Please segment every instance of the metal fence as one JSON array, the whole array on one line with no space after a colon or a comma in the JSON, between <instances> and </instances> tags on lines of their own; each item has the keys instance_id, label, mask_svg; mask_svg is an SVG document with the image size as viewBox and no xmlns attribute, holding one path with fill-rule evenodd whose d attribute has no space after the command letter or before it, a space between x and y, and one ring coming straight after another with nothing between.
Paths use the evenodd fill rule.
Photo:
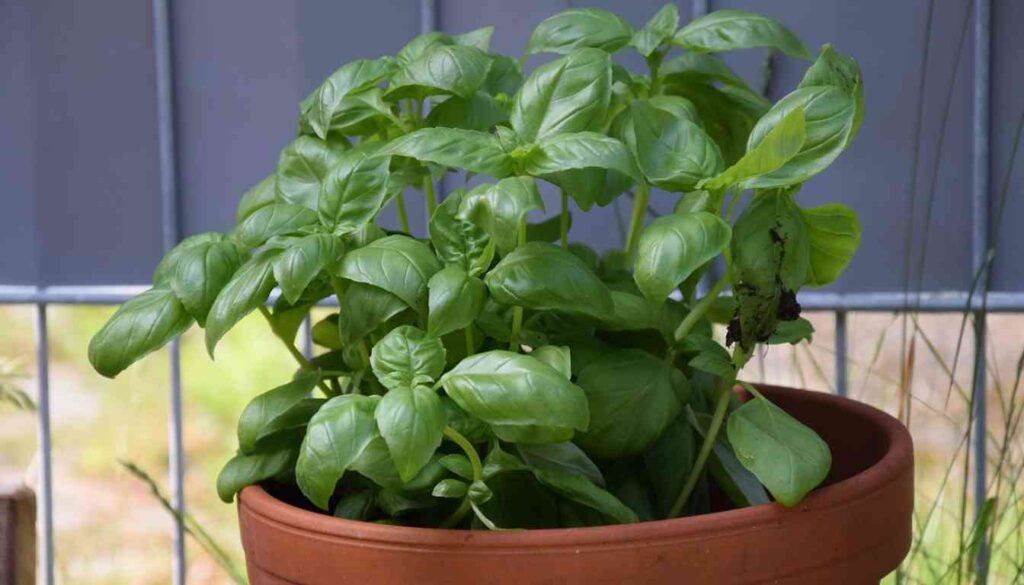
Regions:
<instances>
[{"instance_id":1,"label":"metal fence","mask_svg":"<svg viewBox=\"0 0 1024 585\"><path fill-rule=\"evenodd\" d=\"M985 328L983 313L1024 312L1024 292L986 292L984 284L991 252L989 228L990 156L990 126L991 0L972 0L973 39L972 174L971 190L972 210L971 259L976 282L972 290L946 292L892 292L802 293L799 300L806 310L835 312L835 389L841 395L847 395L847 313L856 311L875 312L910 311L941 312L968 312L973 314L975 347L972 394L974 501L978 515L986 498L986 469ZM34 304L38 390L38 439L41 456L38 491L38 550L41 581L47 585L54 584L53 495L47 309L48 305L118 305L143 289L139 287L109 286L22 286L0 285L0 304ZM181 236L178 214L180 204L176 153L174 91L169 0L152 0L156 83L156 103L163 248L168 251ZM168 426L169 476L173 505L180 513L184 508L180 351L178 341L169 345L170 375L170 412ZM173 532L173 584L185 583L184 527L179 521ZM434 30L439 19L436 0L419 0L420 30ZM709 0L693 0L688 7L695 17L709 11ZM306 352L311 350L308 322L304 330ZM978 563L986 564L984 546Z\"/></svg>"}]
</instances>

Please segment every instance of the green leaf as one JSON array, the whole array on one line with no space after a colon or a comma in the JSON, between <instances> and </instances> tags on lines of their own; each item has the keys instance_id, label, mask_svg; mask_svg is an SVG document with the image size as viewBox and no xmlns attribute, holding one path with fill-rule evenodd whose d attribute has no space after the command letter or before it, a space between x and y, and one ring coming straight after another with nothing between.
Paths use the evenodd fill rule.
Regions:
<instances>
[{"instance_id":1,"label":"green leaf","mask_svg":"<svg viewBox=\"0 0 1024 585\"><path fill-rule=\"evenodd\" d=\"M164 288L155 288L144 292L124 303L91 339L88 350L89 361L97 372L109 378L113 378L130 365L150 353L158 349L183 332L192 324L193 319L171 290Z\"/></svg>"},{"instance_id":2,"label":"green leaf","mask_svg":"<svg viewBox=\"0 0 1024 585\"><path fill-rule=\"evenodd\" d=\"M600 130L605 121L611 92L611 61L609 55L603 51L595 49L582 49L537 68L525 81L515 97L510 120L512 127L526 143L538 142L554 135L564 133Z\"/></svg>"},{"instance_id":3,"label":"green leaf","mask_svg":"<svg viewBox=\"0 0 1024 585\"><path fill-rule=\"evenodd\" d=\"M165 260L161 262L167 275L167 284L200 326L204 326L207 315L217 295L242 263L244 258L237 245L221 234L211 233L191 238L173 249Z\"/></svg>"},{"instance_id":4,"label":"green leaf","mask_svg":"<svg viewBox=\"0 0 1024 585\"><path fill-rule=\"evenodd\" d=\"M682 417L677 417L643 455L643 460L654 494L655 506L660 517L667 517L675 501L679 496L690 473L697 455L698 446L692 430Z\"/></svg>"},{"instance_id":5,"label":"green leaf","mask_svg":"<svg viewBox=\"0 0 1024 585\"><path fill-rule=\"evenodd\" d=\"M468 492L469 485L462 481L450 478L440 481L433 489L431 495L438 498L461 499L465 497Z\"/></svg>"},{"instance_id":6,"label":"green leaf","mask_svg":"<svg viewBox=\"0 0 1024 585\"><path fill-rule=\"evenodd\" d=\"M261 246L274 236L292 234L297 232L302 228L315 224L317 220L316 212L304 206L287 203L275 203L260 208L247 217L237 228L237 234L239 241L251 248Z\"/></svg>"},{"instance_id":7,"label":"green leaf","mask_svg":"<svg viewBox=\"0 0 1024 585\"><path fill-rule=\"evenodd\" d=\"M467 456L460 454L451 454L439 457L439 463L446 469L464 479L472 480L473 476L472 465Z\"/></svg>"},{"instance_id":8,"label":"green leaf","mask_svg":"<svg viewBox=\"0 0 1024 585\"><path fill-rule=\"evenodd\" d=\"M465 194L464 190L458 189L449 194L435 210L429 222L430 239L438 258L447 264L458 266L474 277L488 269L493 258L495 249L486 231L472 222L457 217Z\"/></svg>"},{"instance_id":9,"label":"green leaf","mask_svg":"<svg viewBox=\"0 0 1024 585\"><path fill-rule=\"evenodd\" d=\"M802 108L795 108L767 133L762 141L754 148L750 150L737 162L714 178L703 180L698 184L698 188L704 189L719 190L738 185L742 187L748 180L774 171L782 166L800 152L806 138L805 122Z\"/></svg>"},{"instance_id":10,"label":"green leaf","mask_svg":"<svg viewBox=\"0 0 1024 585\"><path fill-rule=\"evenodd\" d=\"M696 354L687 363L691 368L717 376L727 378L735 375L736 370L729 354L724 348L712 339L701 334L691 334L682 340L681 346L684 351Z\"/></svg>"},{"instance_id":11,"label":"green leaf","mask_svg":"<svg viewBox=\"0 0 1024 585\"><path fill-rule=\"evenodd\" d=\"M250 215L257 210L273 203L276 201L276 174L271 174L263 179L247 191L242 197L237 207L236 214L236 224L240 224Z\"/></svg>"},{"instance_id":12,"label":"green leaf","mask_svg":"<svg viewBox=\"0 0 1024 585\"><path fill-rule=\"evenodd\" d=\"M643 102L635 102L630 109L630 117L623 130L624 141L633 147L639 168L650 183L670 191L690 191L703 179L720 173L724 165L720 151L715 143L698 124Z\"/></svg>"},{"instance_id":13,"label":"green leaf","mask_svg":"<svg viewBox=\"0 0 1024 585\"><path fill-rule=\"evenodd\" d=\"M285 444L267 451L246 455L240 454L235 456L225 464L218 476L216 488L219 498L226 503L231 503L236 493L246 486L255 484L291 470L296 460L297 454L294 444Z\"/></svg>"},{"instance_id":14,"label":"green leaf","mask_svg":"<svg viewBox=\"0 0 1024 585\"><path fill-rule=\"evenodd\" d=\"M463 197L458 214L458 218L471 222L484 230L502 253L509 253L516 245L520 221L532 210L544 210L544 204L533 178L527 177L510 177L493 184L480 184Z\"/></svg>"},{"instance_id":15,"label":"green leaf","mask_svg":"<svg viewBox=\"0 0 1024 585\"><path fill-rule=\"evenodd\" d=\"M777 170L749 180L746 186L760 188L783 187L801 183L819 173L832 163L849 144L858 129L862 112L862 88L859 68L853 60L834 51L827 44L815 64L810 68L798 88L777 102L755 125L748 140L748 151L758 146L777 125L781 124L793 110L803 108L806 124L806 140L798 153Z\"/></svg>"},{"instance_id":16,"label":"green leaf","mask_svg":"<svg viewBox=\"0 0 1024 585\"><path fill-rule=\"evenodd\" d=\"M599 468L579 447L569 441L561 443L535 444L521 444L516 446L517 451L525 463L536 469L558 470L583 476L598 486L605 487L605 480Z\"/></svg>"},{"instance_id":17,"label":"green leaf","mask_svg":"<svg viewBox=\"0 0 1024 585\"><path fill-rule=\"evenodd\" d=\"M422 385L432 384L443 371L445 363L445 349L440 340L413 326L401 326L392 330L374 345L370 358L370 362L374 373L380 382L390 390L402 388L409 389Z\"/></svg>"},{"instance_id":18,"label":"green leaf","mask_svg":"<svg viewBox=\"0 0 1024 585\"><path fill-rule=\"evenodd\" d=\"M297 484L305 496L317 507L326 510L337 483L345 471L359 458L375 435L374 411L379 398L350 394L333 397L310 419L295 467Z\"/></svg>"},{"instance_id":19,"label":"green leaf","mask_svg":"<svg viewBox=\"0 0 1024 585\"><path fill-rule=\"evenodd\" d=\"M492 37L494 32L494 26L486 26L463 33L451 36L452 41L458 45L474 47L484 52L489 51Z\"/></svg>"},{"instance_id":20,"label":"green leaf","mask_svg":"<svg viewBox=\"0 0 1024 585\"><path fill-rule=\"evenodd\" d=\"M374 499L375 495L373 490L367 489L347 493L343 495L335 507L332 514L335 517L351 520L365 521L369 519L374 506Z\"/></svg>"},{"instance_id":21,"label":"green leaf","mask_svg":"<svg viewBox=\"0 0 1024 585\"><path fill-rule=\"evenodd\" d=\"M726 439L725 435L720 433L716 439L707 463L709 472L717 485L726 495L734 505L742 507L769 503L770 499L768 494L757 478L740 463ZM701 437L706 436L708 426L710 422L711 414L697 413L690 421Z\"/></svg>"},{"instance_id":22,"label":"green leaf","mask_svg":"<svg viewBox=\"0 0 1024 585\"><path fill-rule=\"evenodd\" d=\"M801 41L788 29L777 21L769 17L740 10L718 10L692 21L675 34L672 42L692 52L717 52L762 47L774 48L792 56L809 58L810 54Z\"/></svg>"},{"instance_id":23,"label":"green leaf","mask_svg":"<svg viewBox=\"0 0 1024 585\"><path fill-rule=\"evenodd\" d=\"M423 128L394 140L387 149L391 154L408 157L418 160L492 176L498 178L505 177L512 173L512 159L503 149L495 136L482 132L449 128Z\"/></svg>"},{"instance_id":24,"label":"green leaf","mask_svg":"<svg viewBox=\"0 0 1024 585\"><path fill-rule=\"evenodd\" d=\"M499 350L494 350L465 358L441 378L439 383L456 403L467 412L492 425L518 426L531 425L565 428L586 429L589 421L586 397L582 389L573 384L554 368L530 356Z\"/></svg>"},{"instance_id":25,"label":"green leaf","mask_svg":"<svg viewBox=\"0 0 1024 585\"><path fill-rule=\"evenodd\" d=\"M588 210L594 202L605 205L636 182L643 181L628 149L618 140L591 131L556 135L546 139L531 150L524 160L525 170L528 174L542 178L560 187L573 197L583 210Z\"/></svg>"},{"instance_id":26,"label":"green leaf","mask_svg":"<svg viewBox=\"0 0 1024 585\"><path fill-rule=\"evenodd\" d=\"M447 425L451 427L464 436L472 443L478 443L490 440L493 436L487 424L476 417L466 412L447 396L442 396L443 405L446 413Z\"/></svg>"},{"instance_id":27,"label":"green leaf","mask_svg":"<svg viewBox=\"0 0 1024 585\"><path fill-rule=\"evenodd\" d=\"M260 441L281 431L304 426L324 401L309 398L309 394L315 387L319 379L319 374L315 372L305 372L290 382L259 395L249 402L239 417L237 431L240 451L245 454L253 453Z\"/></svg>"},{"instance_id":28,"label":"green leaf","mask_svg":"<svg viewBox=\"0 0 1024 585\"><path fill-rule=\"evenodd\" d=\"M740 462L756 476L778 502L788 507L795 506L809 492L825 479L831 466L831 454L828 446L815 432L763 397L758 396L732 412L727 419L727 436Z\"/></svg>"},{"instance_id":29,"label":"green leaf","mask_svg":"<svg viewBox=\"0 0 1024 585\"><path fill-rule=\"evenodd\" d=\"M336 165L324 182L319 200L318 209L320 221L339 235L347 233L373 220L386 200L389 174L390 157L377 155L357 149L340 157Z\"/></svg>"},{"instance_id":30,"label":"green leaf","mask_svg":"<svg viewBox=\"0 0 1024 585\"><path fill-rule=\"evenodd\" d=\"M508 113L498 100L484 92L478 91L468 98L453 96L432 107L426 121L427 126L454 128L486 132L490 131L495 125L508 121Z\"/></svg>"},{"instance_id":31,"label":"green leaf","mask_svg":"<svg viewBox=\"0 0 1024 585\"><path fill-rule=\"evenodd\" d=\"M805 223L810 248L809 269L806 286L822 286L834 282L849 263L860 243L861 231L856 214L846 206L839 204L828 204L799 211Z\"/></svg>"},{"instance_id":32,"label":"green leaf","mask_svg":"<svg viewBox=\"0 0 1024 585\"><path fill-rule=\"evenodd\" d=\"M313 342L318 345L330 349L341 349L343 345L340 338L339 323L339 313L332 313L313 325L311 333Z\"/></svg>"},{"instance_id":33,"label":"green leaf","mask_svg":"<svg viewBox=\"0 0 1024 585\"><path fill-rule=\"evenodd\" d=\"M393 294L402 300L409 306L424 312L428 279L442 267L426 244L404 235L392 235L375 241L346 255L340 265L339 276L352 281L373 285Z\"/></svg>"},{"instance_id":34,"label":"green leaf","mask_svg":"<svg viewBox=\"0 0 1024 585\"><path fill-rule=\"evenodd\" d=\"M376 409L375 416L379 430L386 442L401 479L406 482L412 481L429 461L442 441L442 432L445 426L446 420L442 403L436 392L425 386L410 387L395 387L385 394Z\"/></svg>"},{"instance_id":35,"label":"green leaf","mask_svg":"<svg viewBox=\"0 0 1024 585\"><path fill-rule=\"evenodd\" d=\"M567 380L571 378L572 372L570 351L567 346L546 345L537 348L530 352L529 355L545 363L560 372Z\"/></svg>"},{"instance_id":36,"label":"green leaf","mask_svg":"<svg viewBox=\"0 0 1024 585\"><path fill-rule=\"evenodd\" d=\"M366 336L409 307L403 300L381 288L359 282L349 283L340 300L340 313L338 319L338 330L342 346L351 346L357 344Z\"/></svg>"},{"instance_id":37,"label":"green leaf","mask_svg":"<svg viewBox=\"0 0 1024 585\"><path fill-rule=\"evenodd\" d=\"M274 287L273 265L279 250L268 250L256 254L243 264L219 293L210 310L207 317L205 336L207 349L211 357L218 342L237 322L266 301Z\"/></svg>"},{"instance_id":38,"label":"green leaf","mask_svg":"<svg viewBox=\"0 0 1024 585\"><path fill-rule=\"evenodd\" d=\"M613 313L614 307L608 287L577 256L554 245L542 242L530 242L508 253L484 278L492 298L505 305L518 306L536 310L557 310L590 315L600 319Z\"/></svg>"},{"instance_id":39,"label":"green leaf","mask_svg":"<svg viewBox=\"0 0 1024 585\"><path fill-rule=\"evenodd\" d=\"M332 125L335 114L339 111L345 98L352 94L365 90L376 85L394 71L395 66L392 58L385 57L372 60L361 59L348 63L335 71L314 91L309 109L304 115L314 132L322 139L326 139L328 132Z\"/></svg>"},{"instance_id":40,"label":"green leaf","mask_svg":"<svg viewBox=\"0 0 1024 585\"><path fill-rule=\"evenodd\" d=\"M439 271L428 282L429 295L428 302L429 308L428 331L431 335L439 337L472 325L482 310L486 295L486 287L480 279L468 275L463 268L453 265Z\"/></svg>"},{"instance_id":41,"label":"green leaf","mask_svg":"<svg viewBox=\"0 0 1024 585\"><path fill-rule=\"evenodd\" d=\"M662 312L658 306L651 303L641 296L615 290L611 291L614 308L612 314L603 320L600 329L608 331L630 331L661 328Z\"/></svg>"},{"instance_id":42,"label":"green leaf","mask_svg":"<svg viewBox=\"0 0 1024 585\"><path fill-rule=\"evenodd\" d=\"M562 218L561 214L556 214L538 223L528 223L526 241L554 242L560 239L561 233L561 224ZM567 210L568 221L566 227L567 231L572 228L572 215ZM581 249L577 246L577 250Z\"/></svg>"},{"instance_id":43,"label":"green leaf","mask_svg":"<svg viewBox=\"0 0 1024 585\"><path fill-rule=\"evenodd\" d=\"M571 472L553 469L531 469L535 477L544 485L570 500L596 510L616 522L624 524L638 522L639 520L635 512L625 505L616 497L596 485L587 477Z\"/></svg>"},{"instance_id":44,"label":"green leaf","mask_svg":"<svg viewBox=\"0 0 1024 585\"><path fill-rule=\"evenodd\" d=\"M679 17L678 10L674 3L669 3L664 6L639 30L633 36L628 45L634 47L643 57L648 57L665 42L672 38L679 24Z\"/></svg>"},{"instance_id":45,"label":"green leaf","mask_svg":"<svg viewBox=\"0 0 1024 585\"><path fill-rule=\"evenodd\" d=\"M385 489L405 494L416 494L427 492L443 478L446 472L445 468L440 465L436 456L409 482L403 481L400 477L386 442L382 436L376 434L350 468Z\"/></svg>"},{"instance_id":46,"label":"green leaf","mask_svg":"<svg viewBox=\"0 0 1024 585\"><path fill-rule=\"evenodd\" d=\"M397 116L393 110L392 105L384 101L382 91L378 88L374 87L347 96L341 101L334 114L329 131L333 134L349 136L358 136L373 134L379 132L382 124L387 124L394 121Z\"/></svg>"},{"instance_id":47,"label":"green leaf","mask_svg":"<svg viewBox=\"0 0 1024 585\"><path fill-rule=\"evenodd\" d=\"M813 325L807 320L803 318L790 321L780 321L771 336L766 343L770 345L790 344L794 345L802 341L811 342L813 337L814 329Z\"/></svg>"},{"instance_id":48,"label":"green leaf","mask_svg":"<svg viewBox=\"0 0 1024 585\"><path fill-rule=\"evenodd\" d=\"M437 44L429 48L419 57L403 66L392 78L387 93L387 98L393 100L408 98L422 99L427 96L443 94L452 94L465 98L471 97L485 80L490 61L486 53L475 47L469 46Z\"/></svg>"},{"instance_id":49,"label":"green leaf","mask_svg":"<svg viewBox=\"0 0 1024 585\"><path fill-rule=\"evenodd\" d=\"M273 274L280 286L283 295L289 303L296 304L307 287L325 268L333 267L342 252L342 243L335 237L325 234L312 234L290 240L287 247L273 260Z\"/></svg>"},{"instance_id":50,"label":"green leaf","mask_svg":"<svg viewBox=\"0 0 1024 585\"><path fill-rule=\"evenodd\" d=\"M317 209L319 194L330 171L335 166L342 151L325 141L311 136L299 136L282 151L278 163L276 176L278 198L283 202L302 206L315 211Z\"/></svg>"},{"instance_id":51,"label":"green leaf","mask_svg":"<svg viewBox=\"0 0 1024 585\"><path fill-rule=\"evenodd\" d=\"M513 96L520 86L523 78L520 63L515 59L504 55L490 54L492 60L488 75L481 89L494 96L506 95L504 96Z\"/></svg>"},{"instance_id":52,"label":"green leaf","mask_svg":"<svg viewBox=\"0 0 1024 585\"><path fill-rule=\"evenodd\" d=\"M397 59L400 64L404 65L412 62L419 58L432 48L439 45L451 45L455 43L451 36L438 31L429 31L416 37L402 48L397 54Z\"/></svg>"},{"instance_id":53,"label":"green leaf","mask_svg":"<svg viewBox=\"0 0 1024 585\"><path fill-rule=\"evenodd\" d=\"M723 251L730 244L731 230L728 224L718 216L703 211L681 215L673 214L660 217L651 222L643 231L638 242L634 280L645 297L652 302L660 303L695 271Z\"/></svg>"},{"instance_id":54,"label":"green leaf","mask_svg":"<svg viewBox=\"0 0 1024 585\"><path fill-rule=\"evenodd\" d=\"M536 27L528 40L524 54L529 55L546 52L568 54L578 49L587 47L609 52L615 52L627 44L634 34L633 27L620 17L606 10L595 8L580 8L567 10L546 19Z\"/></svg>"},{"instance_id":55,"label":"green leaf","mask_svg":"<svg viewBox=\"0 0 1024 585\"><path fill-rule=\"evenodd\" d=\"M610 351L581 371L576 381L586 391L591 417L590 427L576 438L576 442L589 453L602 458L612 459L639 454L651 446L681 411L673 384L673 367L666 362L638 349Z\"/></svg>"}]
</instances>

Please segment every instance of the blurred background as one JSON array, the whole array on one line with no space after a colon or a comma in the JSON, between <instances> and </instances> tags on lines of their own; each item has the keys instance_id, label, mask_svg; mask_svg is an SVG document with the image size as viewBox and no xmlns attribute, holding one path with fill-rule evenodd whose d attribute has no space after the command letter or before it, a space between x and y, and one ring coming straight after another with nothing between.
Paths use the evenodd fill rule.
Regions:
<instances>
[{"instance_id":1,"label":"blurred background","mask_svg":"<svg viewBox=\"0 0 1024 585\"><path fill-rule=\"evenodd\" d=\"M562 0L411 0L268 2L177 0L136 1L0 0L0 308L0 479L25 481L36 488L44 452L38 448L40 381L48 392L52 463L55 580L66 583L225 583L231 579L212 557L186 536L183 567L174 570L174 522L145 482L123 470L121 459L147 470L165 494L173 494L179 476L188 511L237 563L241 558L233 507L221 504L213 491L216 474L235 449L234 422L247 400L291 377L290 357L255 317L231 331L211 363L195 330L183 337L179 357L159 351L112 382L93 373L84 355L89 338L114 310L107 304L145 284L167 245L195 232L230 229L239 196L274 169L279 151L294 136L299 101L345 61L396 53L412 36L431 29L458 32L495 24L492 50L518 56L535 24L568 6ZM865 120L851 147L830 169L804 185L801 204L841 201L860 214L863 245L836 286L800 295L817 330L813 344L772 348L747 366L746 378L843 393L885 409L908 423L916 440L918 485L915 546L898 580L905 583L981 583L978 558L992 583L1024 582L1024 507L1018 485L1024 460L1020 379L1024 353L1024 233L1024 172L1014 158L1024 106L1024 47L1016 36L1024 22L1024 4L1007 0L773 0L679 0L682 21L715 9L740 8L769 14L792 28L812 50L827 42L860 61L865 83ZM794 88L809 62L750 51L724 57L735 70L774 101ZM629 200L576 217L570 237L603 249L620 246ZM610 9L640 27L662 5L661 0L573 2ZM413 231L425 235L424 211L409 199ZM653 196L653 212L670 211L675 198ZM169 430L179 389L182 425ZM641 60L622 57L623 64L639 70ZM441 187L450 190L462 180L450 176Z\"/></svg>"}]
</instances>

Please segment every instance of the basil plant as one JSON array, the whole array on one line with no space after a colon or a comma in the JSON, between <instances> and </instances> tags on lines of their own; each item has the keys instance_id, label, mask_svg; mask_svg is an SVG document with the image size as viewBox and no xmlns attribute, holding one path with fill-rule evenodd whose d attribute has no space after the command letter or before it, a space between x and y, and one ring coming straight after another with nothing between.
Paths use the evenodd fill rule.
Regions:
<instances>
[{"instance_id":1,"label":"basil plant","mask_svg":"<svg viewBox=\"0 0 1024 585\"><path fill-rule=\"evenodd\" d=\"M97 372L112 377L197 323L211 356L221 338L249 312L259 311L299 365L290 382L257 395L240 415L237 451L216 482L220 498L230 503L242 487L258 483L293 503L349 519L423 526L494 529L584 526L668 518L708 512L713 493L738 507L771 502L792 507L827 477L830 449L816 434L747 385L751 400L736 398L740 371L761 344L795 343L811 337L813 327L800 316L797 291L834 282L860 241L854 212L840 204L802 207L798 191L848 147L862 119L862 76L854 60L825 45L815 59L792 32L771 18L734 10L713 12L680 28L675 5L667 4L639 30L610 12L591 8L566 10L537 25L520 60L490 51L491 26L456 36L433 31L415 38L395 55L345 64L301 102L296 138L282 150L276 169L241 198L231 231L190 236L168 253L155 270L152 288L122 305L90 343L89 357ZM778 51L811 63L798 86L774 104L751 89L716 53L754 48ZM626 196L633 210L624 247L603 253L567 238L572 216ZM339 307L312 327L316 357L306 358L295 346L297 330L314 305ZM430 237L412 236L405 210L409 196L425 197ZM540 184L553 184L561 194L560 208L544 220ZM646 60L647 72L631 72L615 62L615 55L633 50ZM645 223L651 198L672 199L675 211ZM401 230L387 230L377 224L383 209L394 208ZM556 56L528 73L522 69L527 57L546 52ZM438 201L433 182L448 176L448 186L460 185ZM715 323L727 326L724 343L715 340Z\"/></svg>"}]
</instances>

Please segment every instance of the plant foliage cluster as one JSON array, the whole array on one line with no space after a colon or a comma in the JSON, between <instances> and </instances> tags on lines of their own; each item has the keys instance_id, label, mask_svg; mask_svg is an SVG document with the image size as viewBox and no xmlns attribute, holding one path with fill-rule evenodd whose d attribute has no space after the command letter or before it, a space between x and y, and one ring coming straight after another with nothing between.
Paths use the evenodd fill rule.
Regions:
<instances>
[{"instance_id":1,"label":"plant foliage cluster","mask_svg":"<svg viewBox=\"0 0 1024 585\"><path fill-rule=\"evenodd\" d=\"M825 169L850 143L862 119L862 86L857 63L825 45L796 88L774 104L754 91L715 55L723 51L760 48L813 59L794 33L770 18L740 11L718 11L679 27L677 10L669 3L639 30L604 9L571 9L537 25L520 60L489 51L491 27L456 35L433 32L416 37L395 56L346 63L301 103L297 137L282 150L276 170L243 196L232 231L190 236L167 254L155 271L152 288L121 306L90 344L89 359L102 375L113 376L198 323L211 356L219 340L247 314L258 309L301 366L291 382L256 396L238 422L238 452L219 475L217 491L229 503L243 486L258 483L296 486L309 505L344 518L424 526L522 528L625 523L705 512L715 488L740 507L775 500L791 507L827 476L830 450L817 435L748 386L754 398L743 404L733 394L739 373L759 344L794 343L812 336L795 296L802 287L828 285L845 268L860 240L855 214L841 204L802 208L797 197L801 184ZM583 212L629 193L634 207L625 248L600 255L583 243L569 242L570 200ZM308 361L295 347L296 331L313 306L333 295L339 308L312 328L320 353ZM410 236L403 197L422 190L429 216L429 239ZM432 182L453 171L491 179L436 201ZM561 209L545 221L528 221L546 210L537 183L552 183L562 192ZM652 189L677 201L673 212L643 225ZM628 50L643 55L649 71L636 74L615 63L613 54ZM720 257L725 274L702 296L696 285ZM375 223L385 207L394 207L403 230L388 232ZM559 55L525 75L525 58L540 52ZM714 341L713 323L728 325L726 345Z\"/></svg>"}]
</instances>

